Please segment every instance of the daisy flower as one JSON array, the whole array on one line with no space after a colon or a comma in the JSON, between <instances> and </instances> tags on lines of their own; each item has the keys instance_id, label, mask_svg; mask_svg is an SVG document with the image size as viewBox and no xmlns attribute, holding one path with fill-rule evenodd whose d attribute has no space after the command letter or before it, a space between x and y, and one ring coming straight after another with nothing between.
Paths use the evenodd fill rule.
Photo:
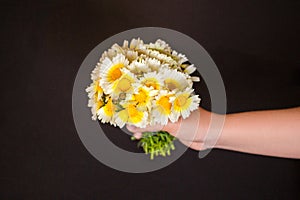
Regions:
<instances>
[{"instance_id":1,"label":"daisy flower","mask_svg":"<svg viewBox=\"0 0 300 200\"><path fill-rule=\"evenodd\" d=\"M122 48L124 49L128 49L129 42L127 41L129 40L124 40L123 43Z\"/></svg>"},{"instance_id":2,"label":"daisy flower","mask_svg":"<svg viewBox=\"0 0 300 200\"><path fill-rule=\"evenodd\" d=\"M126 53L126 58L131 62L135 60L135 58L136 60L138 56L138 52L131 50L127 50Z\"/></svg>"},{"instance_id":3,"label":"daisy flower","mask_svg":"<svg viewBox=\"0 0 300 200\"><path fill-rule=\"evenodd\" d=\"M100 65L102 65L98 62L96 66L93 70L91 74L91 80L96 81L100 79Z\"/></svg>"},{"instance_id":4,"label":"daisy flower","mask_svg":"<svg viewBox=\"0 0 300 200\"><path fill-rule=\"evenodd\" d=\"M92 117L93 120L96 120L97 116L97 112L104 104L102 97L103 97L103 91L99 84L99 81L94 81L96 82L91 83L89 87L87 89L86 87L86 92L88 92L89 101L88 102L88 107L91 107Z\"/></svg>"},{"instance_id":5,"label":"daisy flower","mask_svg":"<svg viewBox=\"0 0 300 200\"><path fill-rule=\"evenodd\" d=\"M109 94L114 98L118 97L120 94L125 93L132 93L134 89L133 85L132 84L138 81L135 75L128 70L126 69L122 69L121 72L122 73L121 77L112 83L110 88L107 90L107 94Z\"/></svg>"},{"instance_id":6,"label":"daisy flower","mask_svg":"<svg viewBox=\"0 0 300 200\"><path fill-rule=\"evenodd\" d=\"M161 53L160 52L156 50L148 49L146 52L146 54L152 58L155 58L161 61L161 62L168 63L170 66L177 65L177 62L174 60L169 56L165 54Z\"/></svg>"},{"instance_id":7,"label":"daisy flower","mask_svg":"<svg viewBox=\"0 0 300 200\"><path fill-rule=\"evenodd\" d=\"M102 99L101 98L103 95L103 90L100 85L98 80L96 81L95 81L92 83L90 85L87 89L86 87L86 92L88 92L88 97L91 98L96 97L96 100Z\"/></svg>"},{"instance_id":8,"label":"daisy flower","mask_svg":"<svg viewBox=\"0 0 300 200\"><path fill-rule=\"evenodd\" d=\"M177 61L179 65L183 64L183 63L188 61L187 57L183 54L176 52L178 51L173 50L172 53L172 57Z\"/></svg>"},{"instance_id":9,"label":"daisy flower","mask_svg":"<svg viewBox=\"0 0 300 200\"><path fill-rule=\"evenodd\" d=\"M147 111L147 108L150 112L151 110L151 102L156 94L157 94L157 90L153 90L153 88L151 88L144 86L139 83L134 83L136 84L133 84L134 89L134 93L131 95L127 95L127 98L124 100L130 102L135 102L138 108L143 111Z\"/></svg>"},{"instance_id":10,"label":"daisy flower","mask_svg":"<svg viewBox=\"0 0 300 200\"><path fill-rule=\"evenodd\" d=\"M110 96L109 98L105 104L97 111L98 119L103 123L111 122L110 123L110 124L115 125L113 119L115 113L116 107L113 103L112 99Z\"/></svg>"},{"instance_id":11,"label":"daisy flower","mask_svg":"<svg viewBox=\"0 0 300 200\"><path fill-rule=\"evenodd\" d=\"M155 90L160 90L163 85L163 79L160 73L154 72L149 72L142 75L144 76L140 78L140 82L141 84L146 86L150 88L151 87Z\"/></svg>"},{"instance_id":12,"label":"daisy flower","mask_svg":"<svg viewBox=\"0 0 300 200\"><path fill-rule=\"evenodd\" d=\"M192 94L194 90L190 88L186 88L184 91L175 93L174 97L171 97L171 102L173 103L172 110L170 117L170 119L172 122L176 122L178 119L181 114L184 120L186 118L190 115L190 112L197 109L199 105L200 101L200 97L199 99L198 95L192 95Z\"/></svg>"},{"instance_id":13,"label":"daisy flower","mask_svg":"<svg viewBox=\"0 0 300 200\"><path fill-rule=\"evenodd\" d=\"M131 124L136 126L142 128L146 127L147 123L148 116L148 112L146 112L139 110L135 103L131 102L127 102L121 106L125 107L124 108L124 109L117 113L116 118L115 116L115 121L118 126L122 128L126 124Z\"/></svg>"},{"instance_id":14,"label":"daisy flower","mask_svg":"<svg viewBox=\"0 0 300 200\"><path fill-rule=\"evenodd\" d=\"M171 113L172 103L170 102L170 98L175 94L165 90L161 90L153 102L153 109L151 113L152 114L152 118L151 121L155 122L153 123L158 123L164 125L165 125L168 123L168 119Z\"/></svg>"},{"instance_id":15,"label":"daisy flower","mask_svg":"<svg viewBox=\"0 0 300 200\"><path fill-rule=\"evenodd\" d=\"M160 39L158 39L155 43L151 43L148 45L147 46L148 48L157 50L162 52L166 54L170 54L172 50L171 49L169 45L164 41Z\"/></svg>"},{"instance_id":16,"label":"daisy flower","mask_svg":"<svg viewBox=\"0 0 300 200\"><path fill-rule=\"evenodd\" d=\"M130 43L129 48L132 49L137 49L144 45L143 39L142 41L139 37L138 39L133 38Z\"/></svg>"},{"instance_id":17,"label":"daisy flower","mask_svg":"<svg viewBox=\"0 0 300 200\"><path fill-rule=\"evenodd\" d=\"M139 58L131 63L131 65L133 65L135 70L134 70L135 72L140 74L141 73L149 72L151 71L151 67L150 69L147 64L144 59L143 59L139 57Z\"/></svg>"},{"instance_id":18,"label":"daisy flower","mask_svg":"<svg viewBox=\"0 0 300 200\"><path fill-rule=\"evenodd\" d=\"M92 117L93 120L96 120L97 118L97 113L99 110L104 104L105 103L101 100L97 100L94 98L90 99L89 99L88 103L88 107L91 107Z\"/></svg>"},{"instance_id":19,"label":"daisy flower","mask_svg":"<svg viewBox=\"0 0 300 200\"><path fill-rule=\"evenodd\" d=\"M174 89L182 90L189 86L189 85L184 74L175 70L167 69L165 68L161 70L161 71L165 86L170 90L176 90Z\"/></svg>"},{"instance_id":20,"label":"daisy flower","mask_svg":"<svg viewBox=\"0 0 300 200\"><path fill-rule=\"evenodd\" d=\"M161 66L161 62L155 58L151 58L147 57L146 60L147 65L148 65L152 72L153 71L158 71Z\"/></svg>"},{"instance_id":21,"label":"daisy flower","mask_svg":"<svg viewBox=\"0 0 300 200\"><path fill-rule=\"evenodd\" d=\"M111 88L115 81L117 81L122 75L122 71L120 70L124 68L128 65L129 61L125 58L125 56L121 54L117 54L112 60L108 58L105 58L101 64L100 68L100 72L101 76L100 85L103 89L105 93L108 93L108 90Z\"/></svg>"},{"instance_id":22,"label":"daisy flower","mask_svg":"<svg viewBox=\"0 0 300 200\"><path fill-rule=\"evenodd\" d=\"M125 54L125 50L117 44L114 44L111 48L106 51L104 51L104 52L99 60L101 64L103 62L105 58L108 58L112 60L113 58L119 54Z\"/></svg>"}]
</instances>

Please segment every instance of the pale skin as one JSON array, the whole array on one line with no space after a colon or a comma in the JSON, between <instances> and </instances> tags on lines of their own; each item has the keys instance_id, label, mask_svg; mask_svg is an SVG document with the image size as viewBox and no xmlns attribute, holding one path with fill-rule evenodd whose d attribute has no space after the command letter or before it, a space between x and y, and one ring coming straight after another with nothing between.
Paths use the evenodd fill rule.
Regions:
<instances>
[{"instance_id":1,"label":"pale skin","mask_svg":"<svg viewBox=\"0 0 300 200\"><path fill-rule=\"evenodd\" d=\"M272 110L253 111L229 114L226 114L223 129L220 130L220 136L215 144L214 148L225 149L253 154L279 157L300 159L300 107L293 108ZM222 115L211 112L199 107L199 112L194 112L201 116L198 121L186 119L181 119L175 123L169 122L166 126L159 125L143 128L143 129L132 126L127 126L127 129L132 132L137 139L141 138L143 132L165 130L176 137L185 145L197 151L206 150L203 146L204 138L208 132L211 122L212 114L217 117ZM191 127L190 131L185 128L185 130L180 129L181 124L186 123L184 127ZM193 137L189 136L189 132L195 131L195 136Z\"/></svg>"}]
</instances>

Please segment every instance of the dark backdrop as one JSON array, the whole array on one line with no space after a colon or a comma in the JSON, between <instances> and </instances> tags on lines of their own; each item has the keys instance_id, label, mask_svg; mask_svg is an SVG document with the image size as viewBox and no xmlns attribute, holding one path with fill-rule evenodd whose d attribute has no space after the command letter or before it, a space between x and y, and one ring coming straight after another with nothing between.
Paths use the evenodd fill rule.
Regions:
<instances>
[{"instance_id":1,"label":"dark backdrop","mask_svg":"<svg viewBox=\"0 0 300 200\"><path fill-rule=\"evenodd\" d=\"M1 113L0 117L1 147L0 178L1 184L0 195L1 199L162 199L188 199L192 198L207 199L291 199L299 196L300 176L300 167L299 160L275 158L221 150L214 150L203 160L198 159L196 151L189 150L178 160L169 166L156 172L141 174L130 174L117 171L105 166L92 157L82 144L76 132L73 122L71 106L72 88L76 73L85 57L98 43L115 34L128 29L145 26L155 26L169 28L185 33L199 42L210 54L216 63L224 79L227 95L229 113L242 111L281 108L299 106L300 98L299 33L299 1L294 0L250 1L201 0L145 1L108 1L89 0L85 1L67 0L63 1L45 0L38 1L28 0L21 1L7 0L1 2ZM112 133L112 137L124 146L133 148L134 143L122 136ZM202 106L209 109L208 93L202 92Z\"/></svg>"}]
</instances>

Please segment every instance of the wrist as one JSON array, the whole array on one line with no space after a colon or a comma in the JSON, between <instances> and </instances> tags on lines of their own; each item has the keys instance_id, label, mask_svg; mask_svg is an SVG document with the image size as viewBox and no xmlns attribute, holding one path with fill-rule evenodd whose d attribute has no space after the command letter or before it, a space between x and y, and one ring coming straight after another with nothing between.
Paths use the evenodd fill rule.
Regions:
<instances>
[{"instance_id":1,"label":"wrist","mask_svg":"<svg viewBox=\"0 0 300 200\"><path fill-rule=\"evenodd\" d=\"M219 131L219 133L218 137L216 141L215 148L223 149L227 149L228 143L229 142L225 142L228 140L227 137L231 137L227 134L231 131L228 131L229 127L228 126L228 119L229 115L222 115L223 118L224 116L224 123L222 127L220 128L222 129L217 130L215 131Z\"/></svg>"},{"instance_id":2,"label":"wrist","mask_svg":"<svg viewBox=\"0 0 300 200\"><path fill-rule=\"evenodd\" d=\"M200 131L203 144L203 147L208 148L220 148L223 144L223 130L225 123L224 124L226 115L223 114L219 114L201 109Z\"/></svg>"},{"instance_id":3,"label":"wrist","mask_svg":"<svg viewBox=\"0 0 300 200\"><path fill-rule=\"evenodd\" d=\"M170 121L162 128L162 131L165 131L171 134L174 134L175 135L178 131L180 127L182 120L181 116L177 122L173 123Z\"/></svg>"}]
</instances>

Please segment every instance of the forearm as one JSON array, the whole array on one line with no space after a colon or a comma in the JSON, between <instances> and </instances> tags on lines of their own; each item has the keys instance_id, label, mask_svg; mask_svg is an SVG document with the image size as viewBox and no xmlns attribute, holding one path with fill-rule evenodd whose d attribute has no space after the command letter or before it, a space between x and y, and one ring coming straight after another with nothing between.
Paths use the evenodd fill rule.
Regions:
<instances>
[{"instance_id":1,"label":"forearm","mask_svg":"<svg viewBox=\"0 0 300 200\"><path fill-rule=\"evenodd\" d=\"M216 148L226 149L257 154L293 158L300 158L300 107L295 108L285 109L278 110L246 112L242 113L228 114L226 117L224 126L219 139L217 143Z\"/></svg>"}]
</instances>

